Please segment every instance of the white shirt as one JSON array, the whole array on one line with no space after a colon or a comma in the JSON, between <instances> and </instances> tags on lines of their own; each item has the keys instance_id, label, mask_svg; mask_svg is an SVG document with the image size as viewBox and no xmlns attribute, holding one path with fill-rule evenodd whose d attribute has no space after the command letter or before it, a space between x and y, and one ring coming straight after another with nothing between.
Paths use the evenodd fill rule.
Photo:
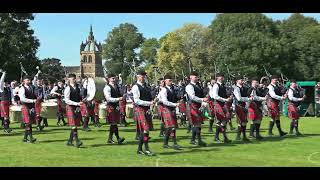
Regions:
<instances>
[{"instance_id":1,"label":"white shirt","mask_svg":"<svg viewBox=\"0 0 320 180\"><path fill-rule=\"evenodd\" d=\"M169 86L165 86L167 87L167 88L165 88L161 88L161 89L158 95L159 99L159 101L163 103L165 106L176 107L177 103L175 103L168 101L167 96L168 96L167 93L167 89L168 88L169 90L170 88Z\"/></svg>"},{"instance_id":2,"label":"white shirt","mask_svg":"<svg viewBox=\"0 0 320 180\"><path fill-rule=\"evenodd\" d=\"M268 87L269 91L268 92L271 97L271 98L279 100L282 100L282 96L279 96L275 94L274 88L272 84L271 83Z\"/></svg>"},{"instance_id":3,"label":"white shirt","mask_svg":"<svg viewBox=\"0 0 320 180\"><path fill-rule=\"evenodd\" d=\"M233 93L235 97L238 102L248 102L249 100L249 98L247 97L243 97L241 96L241 92L239 87L241 87L243 86L240 86L238 83L237 86L234 86L234 90Z\"/></svg>"},{"instance_id":4,"label":"white shirt","mask_svg":"<svg viewBox=\"0 0 320 180\"><path fill-rule=\"evenodd\" d=\"M264 97L257 96L256 91L256 89L252 89L250 96L252 96L254 101L263 101L267 99Z\"/></svg>"},{"instance_id":5,"label":"white shirt","mask_svg":"<svg viewBox=\"0 0 320 180\"><path fill-rule=\"evenodd\" d=\"M186 86L186 92L188 96L189 100L190 100L194 101L198 103L202 103L202 101L203 103L202 98L197 97L196 95L195 97L195 92L193 86L190 84L196 85L195 83L191 82L189 82L191 83Z\"/></svg>"},{"instance_id":6,"label":"white shirt","mask_svg":"<svg viewBox=\"0 0 320 180\"><path fill-rule=\"evenodd\" d=\"M289 87L288 94L288 98L290 101L299 102L297 101L302 101L302 98L297 98L293 96L293 90L290 88Z\"/></svg>"},{"instance_id":7,"label":"white shirt","mask_svg":"<svg viewBox=\"0 0 320 180\"><path fill-rule=\"evenodd\" d=\"M4 79L6 74L7 73L3 72L0 80L0 92L3 92L4 90Z\"/></svg>"},{"instance_id":8,"label":"white shirt","mask_svg":"<svg viewBox=\"0 0 320 180\"><path fill-rule=\"evenodd\" d=\"M36 99L29 99L25 97L25 91L24 87L27 87L25 88L30 89L30 86L24 85L20 88L19 87L19 91L18 94L20 98L20 101L24 103L34 103L34 100Z\"/></svg>"},{"instance_id":9,"label":"white shirt","mask_svg":"<svg viewBox=\"0 0 320 180\"><path fill-rule=\"evenodd\" d=\"M106 84L103 90L105 98L107 102L119 102L120 98L115 98L111 97L111 88L110 89L109 85ZM110 83L111 87L112 85L115 86L117 85L114 85Z\"/></svg>"},{"instance_id":10,"label":"white shirt","mask_svg":"<svg viewBox=\"0 0 320 180\"><path fill-rule=\"evenodd\" d=\"M64 91L65 103L69 105L80 106L80 102L75 102L71 100L70 99L70 89L71 83L70 86L67 86ZM73 87L75 87L74 85Z\"/></svg>"},{"instance_id":11,"label":"white shirt","mask_svg":"<svg viewBox=\"0 0 320 180\"><path fill-rule=\"evenodd\" d=\"M136 104L142 106L150 106L152 105L151 101L145 101L140 99L140 92L138 86L135 84L132 88L133 97L135 105ZM138 84L142 86L142 83L138 81L137 82Z\"/></svg>"},{"instance_id":12,"label":"white shirt","mask_svg":"<svg viewBox=\"0 0 320 180\"><path fill-rule=\"evenodd\" d=\"M209 96L214 99L222 102L227 102L227 99L225 98L223 98L218 95L219 87L218 83L221 85L222 83L218 81L217 82L217 83L214 84L212 88L211 88L209 92Z\"/></svg>"}]
</instances>

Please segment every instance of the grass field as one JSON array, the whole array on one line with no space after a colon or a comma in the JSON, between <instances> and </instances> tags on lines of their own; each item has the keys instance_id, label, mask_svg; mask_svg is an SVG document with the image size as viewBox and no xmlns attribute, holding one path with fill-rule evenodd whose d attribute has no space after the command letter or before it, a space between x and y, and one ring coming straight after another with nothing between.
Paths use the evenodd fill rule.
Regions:
<instances>
[{"instance_id":1,"label":"grass field","mask_svg":"<svg viewBox=\"0 0 320 180\"><path fill-rule=\"evenodd\" d=\"M158 137L159 133L159 120L154 120L156 131L151 131L150 149L158 155L153 157L141 156L136 155L137 145L135 138L135 128L134 124L130 119L131 125L128 127L120 127L120 136L127 138L124 145L107 145L106 142L109 126L104 124L100 129L91 126L92 132L79 131L79 136L84 144L82 148L68 147L65 144L69 135L69 131L68 127L55 127L56 120L49 120L49 126L43 132L39 133L34 130L34 135L37 139L36 144L22 143L23 130L18 128L18 124L10 124L14 131L12 135L7 135L1 132L0 137L0 166L57 166L61 167L70 166L112 166L116 167L123 166L145 167L182 166L254 166L320 166L320 118L305 117L300 119L300 131L305 135L301 137L297 137L293 135L288 135L283 138L278 137L278 132L275 126L274 131L275 137L266 137L269 118L264 118L261 134L266 138L261 141L252 140L250 143L233 142L229 144L219 143L213 142L214 134L208 134L208 121L204 124L202 133L204 141L208 143L208 147L200 147L189 144L191 135L186 133L186 129L182 128L177 131L177 136L178 142L184 149L180 151L162 148L162 138ZM288 131L289 125L289 119L282 116L282 126L285 131ZM228 132L229 139L235 140L235 132Z\"/></svg>"}]
</instances>

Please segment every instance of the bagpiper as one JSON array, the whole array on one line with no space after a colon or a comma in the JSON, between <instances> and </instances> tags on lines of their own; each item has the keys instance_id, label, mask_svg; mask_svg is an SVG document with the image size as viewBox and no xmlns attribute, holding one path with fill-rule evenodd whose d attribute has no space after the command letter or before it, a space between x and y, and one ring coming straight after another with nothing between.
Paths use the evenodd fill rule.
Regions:
<instances>
[{"instance_id":1,"label":"bagpiper","mask_svg":"<svg viewBox=\"0 0 320 180\"><path fill-rule=\"evenodd\" d=\"M62 107L62 102L64 90L64 85L62 81L58 81L57 85L54 86L50 93L52 96L56 98L58 106L57 107L57 126L63 126L67 125L67 124L64 119L64 111ZM59 123L62 121L63 124Z\"/></svg>"},{"instance_id":2,"label":"bagpiper","mask_svg":"<svg viewBox=\"0 0 320 180\"><path fill-rule=\"evenodd\" d=\"M0 102L1 118L3 123L4 132L8 134L12 131L9 126L10 122L9 113L9 109L11 102L11 96L12 96L11 92L12 92L10 87L8 85L8 80L5 80L6 72L5 72L0 69L0 72L2 72L2 75L0 81Z\"/></svg>"},{"instance_id":3,"label":"bagpiper","mask_svg":"<svg viewBox=\"0 0 320 180\"><path fill-rule=\"evenodd\" d=\"M236 84L233 89L234 89L233 93L235 98L235 112L236 114L238 127L236 139L237 141L241 140L241 132L243 136L242 140L245 141L249 141L249 140L246 135L247 115L248 110L246 104L247 102L252 101L253 97L248 98L247 95L248 88L247 90L246 87L243 86L244 82L242 76L241 78L240 76L236 78Z\"/></svg>"},{"instance_id":4,"label":"bagpiper","mask_svg":"<svg viewBox=\"0 0 320 180\"><path fill-rule=\"evenodd\" d=\"M81 117L81 111L80 106L84 104L81 101L80 88L77 86L79 86L76 82L76 75L74 74L69 74L68 78L69 82L64 91L64 94L66 106L66 113L68 121L68 124L71 128L69 139L68 138L67 145L70 146L74 146L73 144L73 140L77 141L76 142L76 147L78 147L79 148L82 144L78 137L78 126L80 125Z\"/></svg>"},{"instance_id":5,"label":"bagpiper","mask_svg":"<svg viewBox=\"0 0 320 180\"><path fill-rule=\"evenodd\" d=\"M264 93L259 89L259 82L257 79L253 78L251 81L251 86L248 91L248 97L253 97L253 101L249 102L248 115L249 120L251 120L250 129L250 133L249 137L254 137L258 140L264 139L263 138L260 134L260 128L263 115L262 110L262 101L265 101L266 99L266 94L262 94ZM255 137L254 135L254 130L256 133Z\"/></svg>"},{"instance_id":6,"label":"bagpiper","mask_svg":"<svg viewBox=\"0 0 320 180\"><path fill-rule=\"evenodd\" d=\"M275 123L276 123L277 129L278 127L279 134L281 137L286 135L287 133L283 131L282 131L280 123L280 109L279 105L281 101L286 99L287 97L287 95L282 95L281 89L278 84L279 82L279 78L277 75L273 75L271 78L271 82L269 86L268 87L269 91L268 92L267 104L270 117L271 115L271 120L269 125L269 129L268 133L270 137L271 136L273 135L272 130Z\"/></svg>"},{"instance_id":7,"label":"bagpiper","mask_svg":"<svg viewBox=\"0 0 320 180\"><path fill-rule=\"evenodd\" d=\"M210 109L211 113L216 119L217 120L216 124L216 128L215 141L220 142L219 136L220 132L222 132L224 137L224 142L226 143L231 142L228 138L226 134L226 125L228 122L229 115L225 103L233 101L232 100L232 96L227 97L227 93L226 88L224 84L224 75L222 74L217 74L216 77L216 82L210 90L209 94L210 98L209 100L211 105L210 104Z\"/></svg>"},{"instance_id":8,"label":"bagpiper","mask_svg":"<svg viewBox=\"0 0 320 180\"><path fill-rule=\"evenodd\" d=\"M136 121L137 125L137 132L139 132L138 148L137 153L138 154L144 154L150 156L156 155L152 152L151 152L148 144L149 140L149 125L148 121L151 121L150 106L151 106L155 105L155 101L152 100L151 91L150 87L146 85L145 79L146 74L144 71L140 71L138 72L137 73L137 80L136 84L132 87L132 90L134 102L134 120ZM145 147L145 151L142 150L142 149L143 143Z\"/></svg>"},{"instance_id":9,"label":"bagpiper","mask_svg":"<svg viewBox=\"0 0 320 180\"><path fill-rule=\"evenodd\" d=\"M105 99L107 103L107 106L106 110L108 115L107 116L107 121L109 122L110 126L109 133L109 137L107 141L108 144L113 144L114 142L112 139L113 134L115 134L117 141L118 144L122 144L125 139L126 138L120 138L119 135L118 125L116 124L120 123L120 109L119 104L123 99L122 95L121 95L119 87L117 84L116 79L116 75L112 74L108 74L107 77L109 83L105 86L103 91L104 93Z\"/></svg>"},{"instance_id":10,"label":"bagpiper","mask_svg":"<svg viewBox=\"0 0 320 180\"><path fill-rule=\"evenodd\" d=\"M201 146L206 146L206 144L201 138L201 127L202 123L204 120L203 114L200 110L202 103L204 103L208 102L208 98L205 98L205 96L201 87L198 82L198 74L197 72L194 72L190 73L190 82L186 87L186 91L188 99L189 110L188 115L190 118L192 125L192 138L190 143L194 145L196 145L196 136L198 139L198 145Z\"/></svg>"},{"instance_id":11,"label":"bagpiper","mask_svg":"<svg viewBox=\"0 0 320 180\"><path fill-rule=\"evenodd\" d=\"M292 81L291 82L290 87L288 91L288 98L289 102L288 107L288 116L290 120L291 118L290 130L289 134L293 134L293 129L295 129L296 133L297 137L298 136L302 135L299 131L298 127L299 125L298 121L300 116L299 115L299 106L302 100L303 101L306 97L306 96L302 94L303 90L297 86L297 82L294 80Z\"/></svg>"},{"instance_id":12,"label":"bagpiper","mask_svg":"<svg viewBox=\"0 0 320 180\"><path fill-rule=\"evenodd\" d=\"M177 122L176 113L176 109L179 105L177 95L172 85L172 78L169 74L164 76L165 86L160 90L159 95L159 104L161 107L161 118L163 122L165 129L165 134L163 148L169 148L168 141L169 143L169 139L171 136L174 144L172 149L179 150L182 148L177 144L176 135L176 130Z\"/></svg>"}]
</instances>

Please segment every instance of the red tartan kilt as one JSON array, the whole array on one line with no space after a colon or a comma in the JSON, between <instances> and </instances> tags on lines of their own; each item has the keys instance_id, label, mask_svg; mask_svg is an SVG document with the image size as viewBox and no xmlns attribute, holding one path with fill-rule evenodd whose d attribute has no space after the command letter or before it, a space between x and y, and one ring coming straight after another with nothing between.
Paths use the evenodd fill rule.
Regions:
<instances>
[{"instance_id":1,"label":"red tartan kilt","mask_svg":"<svg viewBox=\"0 0 320 180\"><path fill-rule=\"evenodd\" d=\"M162 119L166 128L171 127L176 127L177 125L176 112L171 110L167 107L163 105L160 105L162 110L161 115Z\"/></svg>"},{"instance_id":2,"label":"red tartan kilt","mask_svg":"<svg viewBox=\"0 0 320 180\"><path fill-rule=\"evenodd\" d=\"M149 120L150 121L152 120L148 118L152 117L147 115L147 110L148 112L149 107L145 107L135 106L134 109L134 120L136 121L138 129L143 130L144 130L148 131L150 127L149 128L149 123L147 121Z\"/></svg>"},{"instance_id":3,"label":"red tartan kilt","mask_svg":"<svg viewBox=\"0 0 320 180\"><path fill-rule=\"evenodd\" d=\"M1 117L8 118L9 118L9 112L10 102L8 101L1 101L1 106L0 107L1 113Z\"/></svg>"},{"instance_id":4,"label":"red tartan kilt","mask_svg":"<svg viewBox=\"0 0 320 180\"><path fill-rule=\"evenodd\" d=\"M232 109L231 111L232 106L232 102L225 102L225 105L224 105L226 112L226 119L229 120L230 119L231 121L231 113Z\"/></svg>"},{"instance_id":5,"label":"red tartan kilt","mask_svg":"<svg viewBox=\"0 0 320 180\"><path fill-rule=\"evenodd\" d=\"M68 121L68 125L71 126L80 126L81 116L80 112L77 116L75 113L76 106L72 106L68 105L66 107L66 113Z\"/></svg>"},{"instance_id":6,"label":"red tartan kilt","mask_svg":"<svg viewBox=\"0 0 320 180\"><path fill-rule=\"evenodd\" d=\"M193 125L196 126L202 125L201 124L204 120L203 113L199 110L201 106L201 105L202 104L198 103L191 102L189 106L190 108L189 116Z\"/></svg>"},{"instance_id":7,"label":"red tartan kilt","mask_svg":"<svg viewBox=\"0 0 320 180\"><path fill-rule=\"evenodd\" d=\"M119 102L120 113L126 115L126 100L123 100Z\"/></svg>"},{"instance_id":8,"label":"red tartan kilt","mask_svg":"<svg viewBox=\"0 0 320 180\"><path fill-rule=\"evenodd\" d=\"M41 101L36 101L35 106L35 111L37 119L39 116L40 118L41 108Z\"/></svg>"},{"instance_id":9,"label":"red tartan kilt","mask_svg":"<svg viewBox=\"0 0 320 180\"><path fill-rule=\"evenodd\" d=\"M63 113L62 102L61 98L57 98L57 106L58 104L57 109L58 114L59 113Z\"/></svg>"},{"instance_id":10,"label":"red tartan kilt","mask_svg":"<svg viewBox=\"0 0 320 180\"><path fill-rule=\"evenodd\" d=\"M27 105L22 105L21 107L21 111L24 124L25 123L33 124L37 121L35 121L35 116L33 116L31 117L29 113L29 107L25 106Z\"/></svg>"},{"instance_id":11,"label":"red tartan kilt","mask_svg":"<svg viewBox=\"0 0 320 180\"><path fill-rule=\"evenodd\" d=\"M221 120L226 120L227 116L226 118L226 114L225 103L217 102L215 102L214 105L213 113L217 119L218 120L223 121Z\"/></svg>"},{"instance_id":12,"label":"red tartan kilt","mask_svg":"<svg viewBox=\"0 0 320 180\"><path fill-rule=\"evenodd\" d=\"M237 118L238 121L241 122L246 122L247 120L247 116L243 109L245 107L245 103L238 103L240 104L236 105L235 111Z\"/></svg>"},{"instance_id":13,"label":"red tartan kilt","mask_svg":"<svg viewBox=\"0 0 320 180\"><path fill-rule=\"evenodd\" d=\"M208 102L209 106L209 114L210 116L214 116L215 115L214 112L214 102L215 101L211 100Z\"/></svg>"},{"instance_id":14,"label":"red tartan kilt","mask_svg":"<svg viewBox=\"0 0 320 180\"><path fill-rule=\"evenodd\" d=\"M261 111L255 102L251 102L248 110L248 115L249 113L248 117L249 119L254 121L255 120L261 120L262 118L262 113Z\"/></svg>"},{"instance_id":15,"label":"red tartan kilt","mask_svg":"<svg viewBox=\"0 0 320 180\"><path fill-rule=\"evenodd\" d=\"M290 103L288 105L288 116L290 119L294 119L295 120L299 119L300 116L299 113L298 109L294 104Z\"/></svg>"},{"instance_id":16,"label":"red tartan kilt","mask_svg":"<svg viewBox=\"0 0 320 180\"><path fill-rule=\"evenodd\" d=\"M94 105L94 110L93 111L96 116L100 115L99 114L99 108L100 102L96 100L93 101L93 102L95 106Z\"/></svg>"},{"instance_id":17,"label":"red tartan kilt","mask_svg":"<svg viewBox=\"0 0 320 180\"><path fill-rule=\"evenodd\" d=\"M272 119L279 119L280 115L280 111L279 102L274 101L270 100L269 102L268 100L268 107L269 117L270 115Z\"/></svg>"},{"instance_id":18,"label":"red tartan kilt","mask_svg":"<svg viewBox=\"0 0 320 180\"><path fill-rule=\"evenodd\" d=\"M119 111L112 106L107 106L106 110L108 115L107 117L107 121L111 124L118 124L120 121L120 111Z\"/></svg>"},{"instance_id":19,"label":"red tartan kilt","mask_svg":"<svg viewBox=\"0 0 320 180\"><path fill-rule=\"evenodd\" d=\"M180 101L179 106L179 112L182 113L186 113L186 102L184 101Z\"/></svg>"},{"instance_id":20,"label":"red tartan kilt","mask_svg":"<svg viewBox=\"0 0 320 180\"><path fill-rule=\"evenodd\" d=\"M93 109L88 108L86 104L84 102L81 106L80 104L81 114L81 116L84 117L88 117L94 115Z\"/></svg>"},{"instance_id":21,"label":"red tartan kilt","mask_svg":"<svg viewBox=\"0 0 320 180\"><path fill-rule=\"evenodd\" d=\"M160 119L162 122L163 124L164 122L162 116L162 114L164 106L162 105L158 105L157 107L158 113L160 117Z\"/></svg>"}]
</instances>

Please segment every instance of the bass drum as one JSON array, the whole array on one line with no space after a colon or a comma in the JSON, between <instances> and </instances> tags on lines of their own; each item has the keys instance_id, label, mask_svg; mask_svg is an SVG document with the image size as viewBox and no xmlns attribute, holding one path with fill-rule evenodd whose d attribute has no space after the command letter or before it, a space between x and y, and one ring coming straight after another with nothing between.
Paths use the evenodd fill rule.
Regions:
<instances>
[{"instance_id":1,"label":"bass drum","mask_svg":"<svg viewBox=\"0 0 320 180\"><path fill-rule=\"evenodd\" d=\"M106 84L106 80L104 78L100 77L95 77L97 78L88 78L87 85L87 94L88 94L87 98L89 101L93 99L94 99L100 102L104 101L105 98L104 97L103 90Z\"/></svg>"},{"instance_id":2,"label":"bass drum","mask_svg":"<svg viewBox=\"0 0 320 180\"><path fill-rule=\"evenodd\" d=\"M99 106L99 119L101 119L105 120L107 116L106 105L105 103L101 103Z\"/></svg>"},{"instance_id":3,"label":"bass drum","mask_svg":"<svg viewBox=\"0 0 320 180\"><path fill-rule=\"evenodd\" d=\"M133 118L134 114L133 113L133 104L132 103L128 103L126 106L126 117L129 118Z\"/></svg>"},{"instance_id":4,"label":"bass drum","mask_svg":"<svg viewBox=\"0 0 320 180\"><path fill-rule=\"evenodd\" d=\"M14 123L17 122L22 122L22 119L21 106L17 105L12 105L14 106L10 106L9 116L10 120L10 122Z\"/></svg>"},{"instance_id":5,"label":"bass drum","mask_svg":"<svg viewBox=\"0 0 320 180\"><path fill-rule=\"evenodd\" d=\"M48 119L56 119L57 113L57 107L58 105L56 101L54 100L48 100L50 101L46 101L41 104L41 111L40 116L43 117L47 118Z\"/></svg>"}]
</instances>

